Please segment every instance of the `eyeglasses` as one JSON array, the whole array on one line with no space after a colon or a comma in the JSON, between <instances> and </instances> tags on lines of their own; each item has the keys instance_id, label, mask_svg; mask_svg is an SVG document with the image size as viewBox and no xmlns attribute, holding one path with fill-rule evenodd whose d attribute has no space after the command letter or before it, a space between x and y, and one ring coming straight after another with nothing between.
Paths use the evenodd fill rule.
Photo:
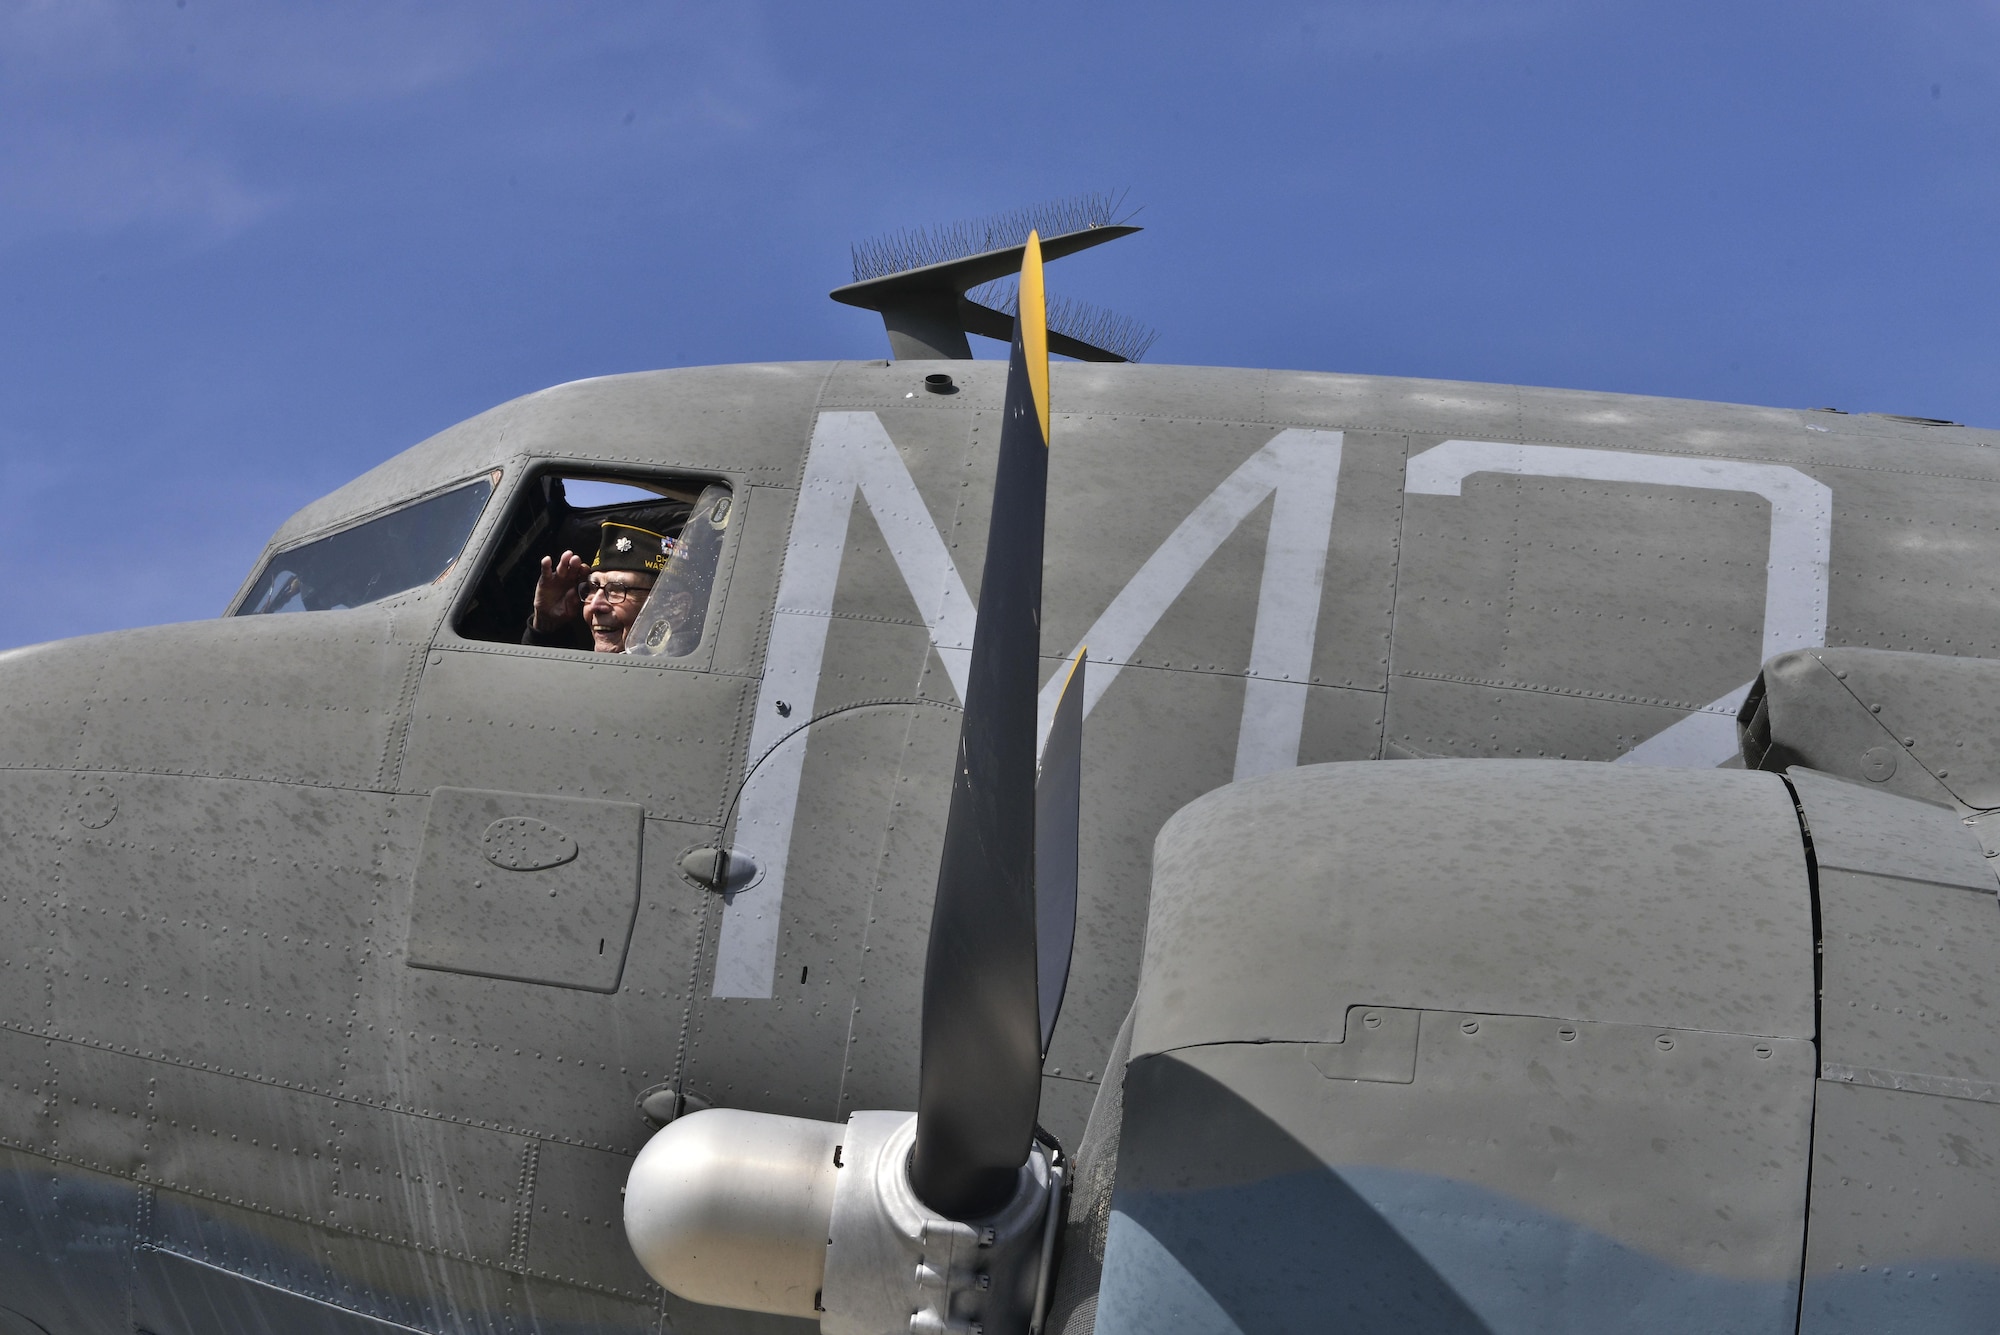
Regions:
<instances>
[{"instance_id":1,"label":"eyeglasses","mask_svg":"<svg viewBox=\"0 0 2000 1335\"><path fill-rule=\"evenodd\" d=\"M642 601L652 591L650 586L600 584L595 582L587 581L578 586L579 599L586 603L593 597L601 597L611 606L621 606L630 601Z\"/></svg>"}]
</instances>

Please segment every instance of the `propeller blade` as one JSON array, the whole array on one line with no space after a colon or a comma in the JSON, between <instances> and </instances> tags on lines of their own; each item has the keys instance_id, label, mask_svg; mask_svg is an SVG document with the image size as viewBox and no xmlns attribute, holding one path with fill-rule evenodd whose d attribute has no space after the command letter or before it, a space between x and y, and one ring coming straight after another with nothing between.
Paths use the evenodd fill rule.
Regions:
<instances>
[{"instance_id":1,"label":"propeller blade","mask_svg":"<svg viewBox=\"0 0 2000 1335\"><path fill-rule=\"evenodd\" d=\"M1035 880L1038 983L1041 1057L1046 1059L1068 980L1075 934L1078 880L1083 702L1087 648L1080 648L1066 671L1043 756L1036 791L1035 820Z\"/></svg>"},{"instance_id":2,"label":"propeller blade","mask_svg":"<svg viewBox=\"0 0 2000 1335\"><path fill-rule=\"evenodd\" d=\"M1024 249L1017 316L1004 404L993 502L959 743L924 975L918 1121L909 1179L917 1195L932 1211L959 1220L989 1213L1010 1199L1033 1136L1040 1091L1034 832L1041 589L1049 427L1046 315L1039 236L1031 232Z\"/></svg>"}]
</instances>

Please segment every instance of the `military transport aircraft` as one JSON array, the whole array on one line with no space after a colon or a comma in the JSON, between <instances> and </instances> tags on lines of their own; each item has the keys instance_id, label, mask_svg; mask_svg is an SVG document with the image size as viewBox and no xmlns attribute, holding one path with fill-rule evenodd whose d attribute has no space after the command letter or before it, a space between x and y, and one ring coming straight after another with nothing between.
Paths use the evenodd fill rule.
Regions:
<instances>
[{"instance_id":1,"label":"military transport aircraft","mask_svg":"<svg viewBox=\"0 0 2000 1335\"><path fill-rule=\"evenodd\" d=\"M385 462L285 523L222 618L51 643L0 655L0 1333L433 1332L1984 1331L2000 1308L2000 1033L1985 1014L2000 937L1991 851L2000 850L2000 434L1929 420L1333 374L1141 366L1133 327L1045 303L1039 263L1133 230L1095 205L870 253L838 298L883 314L892 360L703 368L584 380L501 405ZM569 550L658 577L615 653L530 633L544 566ZM631 531L663 538L651 569L609 555ZM967 332L1012 340L1008 364L965 360Z\"/></svg>"}]
</instances>

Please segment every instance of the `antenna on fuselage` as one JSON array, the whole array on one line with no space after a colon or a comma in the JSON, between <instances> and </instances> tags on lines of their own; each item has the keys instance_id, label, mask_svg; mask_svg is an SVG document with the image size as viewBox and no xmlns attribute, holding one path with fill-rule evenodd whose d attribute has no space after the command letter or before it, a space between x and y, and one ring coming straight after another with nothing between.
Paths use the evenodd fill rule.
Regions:
<instances>
[{"instance_id":1,"label":"antenna on fuselage","mask_svg":"<svg viewBox=\"0 0 2000 1335\"><path fill-rule=\"evenodd\" d=\"M1044 261L1057 259L1142 230L1129 222L1138 210L1124 208L1124 193L1101 192L978 220L899 232L853 245L853 282L830 292L833 300L881 313L894 359L971 359L968 333L1011 342L1015 323L1015 295L1000 283L1020 272L1027 235L1038 233ZM1058 299L1047 303L1048 351L1059 355L1097 362L1138 361L1158 336L1139 323L1082 302Z\"/></svg>"}]
</instances>

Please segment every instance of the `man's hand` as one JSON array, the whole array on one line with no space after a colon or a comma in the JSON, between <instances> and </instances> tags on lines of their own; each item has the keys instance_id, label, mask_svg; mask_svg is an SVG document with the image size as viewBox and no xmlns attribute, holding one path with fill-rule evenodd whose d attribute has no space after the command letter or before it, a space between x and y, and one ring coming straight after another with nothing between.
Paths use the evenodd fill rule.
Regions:
<instances>
[{"instance_id":1,"label":"man's hand","mask_svg":"<svg viewBox=\"0 0 2000 1335\"><path fill-rule=\"evenodd\" d=\"M588 574L588 565L572 551L564 551L559 559L542 558L540 575L535 591L531 627L536 633L548 633L580 616L583 607L576 590Z\"/></svg>"}]
</instances>

